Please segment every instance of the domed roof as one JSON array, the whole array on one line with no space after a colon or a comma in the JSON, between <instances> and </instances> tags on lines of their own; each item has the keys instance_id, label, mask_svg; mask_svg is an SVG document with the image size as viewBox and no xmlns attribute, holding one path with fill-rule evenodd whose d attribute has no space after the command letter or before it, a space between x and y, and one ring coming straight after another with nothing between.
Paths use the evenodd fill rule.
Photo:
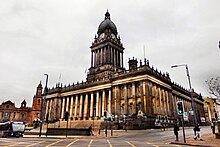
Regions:
<instances>
[{"instance_id":1,"label":"domed roof","mask_svg":"<svg viewBox=\"0 0 220 147\"><path fill-rule=\"evenodd\" d=\"M106 28L107 29L111 29L114 34L117 35L117 30L116 26L110 19L110 15L108 11L107 11L105 15L105 20L101 22L98 28L98 32L97 33L99 34L104 32Z\"/></svg>"}]
</instances>

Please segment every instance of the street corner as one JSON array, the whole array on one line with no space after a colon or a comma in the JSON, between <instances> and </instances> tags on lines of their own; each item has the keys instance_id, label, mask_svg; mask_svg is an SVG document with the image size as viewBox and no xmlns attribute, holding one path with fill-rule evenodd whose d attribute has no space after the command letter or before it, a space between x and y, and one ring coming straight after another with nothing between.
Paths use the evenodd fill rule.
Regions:
<instances>
[{"instance_id":1,"label":"street corner","mask_svg":"<svg viewBox=\"0 0 220 147\"><path fill-rule=\"evenodd\" d=\"M170 144L185 145L193 146L197 146L210 147L210 146L213 147L218 147L220 144L220 139L216 139L214 134L208 133L210 134L204 134L202 138L196 139L193 138L195 137L189 137L186 139L186 143L183 142L183 140L170 142Z\"/></svg>"}]
</instances>

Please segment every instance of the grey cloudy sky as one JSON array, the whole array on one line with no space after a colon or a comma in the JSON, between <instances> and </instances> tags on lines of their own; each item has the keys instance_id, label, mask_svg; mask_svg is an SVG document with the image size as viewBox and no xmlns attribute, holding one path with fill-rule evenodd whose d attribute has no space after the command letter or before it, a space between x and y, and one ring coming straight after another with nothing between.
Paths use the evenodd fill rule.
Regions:
<instances>
[{"instance_id":1,"label":"grey cloudy sky","mask_svg":"<svg viewBox=\"0 0 220 147\"><path fill-rule=\"evenodd\" d=\"M105 12L108 9L111 15L111 19L116 25L125 48L124 63L127 68L128 58L135 57L139 59L144 59L144 45L146 58L150 60L150 64L157 68L163 72L168 72L172 80L187 88L189 87L184 66L172 70L170 66L176 64L188 64L193 88L204 96L209 96L205 89L204 82L207 78L220 76L220 69L219 65L220 57L220 51L218 48L218 42L220 39L220 0L214 0L211 1L203 0L119 0L38 0L0 0L0 103L9 99L19 106L21 101L25 98L30 107L36 88L41 80L44 86L45 80L44 72L49 74L49 87L55 86L58 81L61 73L61 82L65 84L81 81L86 79L85 69L90 67L90 47L98 28L99 24L103 21Z\"/></svg>"}]
</instances>

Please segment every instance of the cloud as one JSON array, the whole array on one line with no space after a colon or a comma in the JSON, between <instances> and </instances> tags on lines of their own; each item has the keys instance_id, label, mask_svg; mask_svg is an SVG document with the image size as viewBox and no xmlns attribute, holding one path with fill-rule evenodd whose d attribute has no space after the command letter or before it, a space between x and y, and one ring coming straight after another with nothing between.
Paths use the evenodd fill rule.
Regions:
<instances>
[{"instance_id":1,"label":"cloud","mask_svg":"<svg viewBox=\"0 0 220 147\"><path fill-rule=\"evenodd\" d=\"M11 100L19 106L22 100L26 99L30 107L35 93L36 87L41 80L44 85L45 81L44 73L49 73L49 87L55 86L59 79L60 74L62 75L61 82L67 84L79 81L86 80L85 69L90 67L90 47L98 28L98 26L104 18L104 14L108 8L112 20L116 25L123 44L125 48L124 61L125 67L129 58L135 57L143 60L144 56L144 45L146 58L150 60L150 64L164 72L169 72L172 79L187 88L188 84L186 74L184 68L170 69L170 65L186 63L189 67L193 88L199 93L201 92L204 96L208 95L203 85L204 81L208 78L214 76L219 76L220 70L218 65L220 58L220 51L218 48L220 20L220 15L218 7L218 0L209 2L201 0L189 1L178 1L170 0L166 1L160 0L152 1L148 0L144 1L138 0L134 3L132 0L120 1L108 1L97 0L91 1L87 0L77 1L70 0L62 1L54 0L22 1L4 0L0 6L0 69L0 92L1 101Z\"/></svg>"}]
</instances>

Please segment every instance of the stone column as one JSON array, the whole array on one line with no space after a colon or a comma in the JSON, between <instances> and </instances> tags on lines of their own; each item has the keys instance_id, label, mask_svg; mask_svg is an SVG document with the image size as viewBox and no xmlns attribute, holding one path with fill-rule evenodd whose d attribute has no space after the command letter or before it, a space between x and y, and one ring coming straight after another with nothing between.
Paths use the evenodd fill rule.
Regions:
<instances>
[{"instance_id":1,"label":"stone column","mask_svg":"<svg viewBox=\"0 0 220 147\"><path fill-rule=\"evenodd\" d=\"M91 52L91 67L93 67L93 52Z\"/></svg>"},{"instance_id":2,"label":"stone column","mask_svg":"<svg viewBox=\"0 0 220 147\"><path fill-rule=\"evenodd\" d=\"M167 106L168 102L167 95L165 90L163 90L164 103L164 107L165 115L168 115L168 108L167 110L168 104Z\"/></svg>"},{"instance_id":3,"label":"stone column","mask_svg":"<svg viewBox=\"0 0 220 147\"><path fill-rule=\"evenodd\" d=\"M97 120L99 116L100 118L99 114L99 110L100 112L99 107L99 92L97 90L96 97L96 115L97 119L96 117Z\"/></svg>"},{"instance_id":4,"label":"stone column","mask_svg":"<svg viewBox=\"0 0 220 147\"><path fill-rule=\"evenodd\" d=\"M56 111L58 110L57 105L58 102L56 101L58 101L57 98L54 98L53 111L53 119L56 119L57 117L58 112Z\"/></svg>"},{"instance_id":5,"label":"stone column","mask_svg":"<svg viewBox=\"0 0 220 147\"><path fill-rule=\"evenodd\" d=\"M91 97L90 110L90 120L92 120L92 117L96 114L93 114L93 109L94 97L93 93L91 93Z\"/></svg>"},{"instance_id":6,"label":"stone column","mask_svg":"<svg viewBox=\"0 0 220 147\"><path fill-rule=\"evenodd\" d=\"M143 109L145 114L146 112L147 114L147 94L148 96L146 88L146 83L147 82L143 81L143 95L144 105L144 109Z\"/></svg>"},{"instance_id":7,"label":"stone column","mask_svg":"<svg viewBox=\"0 0 220 147\"><path fill-rule=\"evenodd\" d=\"M118 52L115 48L115 65L118 66Z\"/></svg>"},{"instance_id":8,"label":"stone column","mask_svg":"<svg viewBox=\"0 0 220 147\"><path fill-rule=\"evenodd\" d=\"M123 67L123 50L122 52L122 69Z\"/></svg>"},{"instance_id":9,"label":"stone column","mask_svg":"<svg viewBox=\"0 0 220 147\"><path fill-rule=\"evenodd\" d=\"M78 101L78 95L76 95L75 100L75 113L74 111L75 121L77 118L77 113Z\"/></svg>"},{"instance_id":10,"label":"stone column","mask_svg":"<svg viewBox=\"0 0 220 147\"><path fill-rule=\"evenodd\" d=\"M120 109L121 105L121 101L120 98L121 100L120 95L121 97L120 93L121 93L118 85L116 85L115 88L114 96L115 98L114 97L115 103L115 113L119 115L120 113L121 115L120 111L121 113L121 107Z\"/></svg>"},{"instance_id":11,"label":"stone column","mask_svg":"<svg viewBox=\"0 0 220 147\"><path fill-rule=\"evenodd\" d=\"M128 97L127 90L127 86L128 85L124 84L124 114L128 114Z\"/></svg>"},{"instance_id":12,"label":"stone column","mask_svg":"<svg viewBox=\"0 0 220 147\"><path fill-rule=\"evenodd\" d=\"M83 100L83 94L81 94L80 97L80 108L79 113L79 117L81 120L83 116L82 112Z\"/></svg>"},{"instance_id":13,"label":"stone column","mask_svg":"<svg viewBox=\"0 0 220 147\"><path fill-rule=\"evenodd\" d=\"M122 54L119 50L119 57L120 67L122 67L122 59L121 61L122 57Z\"/></svg>"},{"instance_id":14,"label":"stone column","mask_svg":"<svg viewBox=\"0 0 220 147\"><path fill-rule=\"evenodd\" d=\"M98 115L101 119L102 115L102 97L103 96L99 95L99 106L98 104L99 108L98 107L99 111L99 115Z\"/></svg>"},{"instance_id":15,"label":"stone column","mask_svg":"<svg viewBox=\"0 0 220 147\"><path fill-rule=\"evenodd\" d=\"M73 96L71 96L71 100L70 109L70 120L72 116L73 117L72 113L73 115L73 100L74 102Z\"/></svg>"},{"instance_id":16,"label":"stone column","mask_svg":"<svg viewBox=\"0 0 220 147\"><path fill-rule=\"evenodd\" d=\"M140 109L143 113L145 110L144 106L144 102L145 94L144 96L145 88L145 84L143 84L144 82L143 81L139 81L140 83L140 88L139 86L140 90L141 102L141 108Z\"/></svg>"},{"instance_id":17,"label":"stone column","mask_svg":"<svg viewBox=\"0 0 220 147\"><path fill-rule=\"evenodd\" d=\"M114 67L115 63L115 53L114 55L115 52L113 47L112 49L112 62Z\"/></svg>"},{"instance_id":18,"label":"stone column","mask_svg":"<svg viewBox=\"0 0 220 147\"><path fill-rule=\"evenodd\" d=\"M46 110L45 114L46 114L49 112L49 99L47 99L46 102ZM46 115L45 115L45 116L46 116Z\"/></svg>"},{"instance_id":19,"label":"stone column","mask_svg":"<svg viewBox=\"0 0 220 147\"><path fill-rule=\"evenodd\" d=\"M135 82L133 82L132 85L132 92L133 106L133 111L136 115L137 111L137 108L136 110L137 106L136 107L137 104L135 92Z\"/></svg>"},{"instance_id":20,"label":"stone column","mask_svg":"<svg viewBox=\"0 0 220 147\"><path fill-rule=\"evenodd\" d=\"M108 102L108 112L111 113L111 89L109 89L109 93Z\"/></svg>"},{"instance_id":21,"label":"stone column","mask_svg":"<svg viewBox=\"0 0 220 147\"><path fill-rule=\"evenodd\" d=\"M60 97L58 97L58 106L57 104L58 110L58 118L60 119L61 118L62 108L62 98Z\"/></svg>"},{"instance_id":22,"label":"stone column","mask_svg":"<svg viewBox=\"0 0 220 147\"><path fill-rule=\"evenodd\" d=\"M117 64L120 68L120 53L121 52L117 51Z\"/></svg>"},{"instance_id":23,"label":"stone column","mask_svg":"<svg viewBox=\"0 0 220 147\"><path fill-rule=\"evenodd\" d=\"M65 118L64 117L64 113L65 105L65 97L63 97L62 108L61 119Z\"/></svg>"},{"instance_id":24,"label":"stone column","mask_svg":"<svg viewBox=\"0 0 220 147\"><path fill-rule=\"evenodd\" d=\"M97 61L97 55L95 50L94 52L94 67L96 67Z\"/></svg>"},{"instance_id":25,"label":"stone column","mask_svg":"<svg viewBox=\"0 0 220 147\"><path fill-rule=\"evenodd\" d=\"M52 98L48 100L50 101L49 105L49 114L47 115L49 115L48 119L51 120L52 107ZM45 113L45 119L46 117L47 113L46 115Z\"/></svg>"},{"instance_id":26,"label":"stone column","mask_svg":"<svg viewBox=\"0 0 220 147\"><path fill-rule=\"evenodd\" d=\"M113 56L113 50L111 46L110 47L111 56L110 61L113 66L114 64L114 56L113 58L114 54Z\"/></svg>"},{"instance_id":27,"label":"stone column","mask_svg":"<svg viewBox=\"0 0 220 147\"><path fill-rule=\"evenodd\" d=\"M164 112L163 105L163 99L162 95L163 97L161 88L159 88L159 94L160 104L159 108L160 106L160 114L163 115L163 110Z\"/></svg>"},{"instance_id":28,"label":"stone column","mask_svg":"<svg viewBox=\"0 0 220 147\"><path fill-rule=\"evenodd\" d=\"M117 59L116 61L117 57L116 54L116 50L114 48L114 66L118 65L116 63Z\"/></svg>"},{"instance_id":29,"label":"stone column","mask_svg":"<svg viewBox=\"0 0 220 147\"><path fill-rule=\"evenodd\" d=\"M108 60L107 58L108 62L107 60L108 63L112 63L111 60L112 62L111 58L112 60L112 55L110 46L108 44L108 49L107 49L109 53L109 56L107 56Z\"/></svg>"},{"instance_id":30,"label":"stone column","mask_svg":"<svg viewBox=\"0 0 220 147\"><path fill-rule=\"evenodd\" d=\"M169 101L171 102L170 105L171 107L170 108L171 116L177 117L178 116L176 108L177 97L172 95L172 92L168 92L169 99L174 101Z\"/></svg>"},{"instance_id":31,"label":"stone column","mask_svg":"<svg viewBox=\"0 0 220 147\"><path fill-rule=\"evenodd\" d=\"M100 48L99 51L99 59L100 57L99 62L100 66L102 63L102 48Z\"/></svg>"},{"instance_id":32,"label":"stone column","mask_svg":"<svg viewBox=\"0 0 220 147\"><path fill-rule=\"evenodd\" d=\"M104 116L104 111L106 111L106 103L105 90L103 90L102 93L102 116Z\"/></svg>"},{"instance_id":33,"label":"stone column","mask_svg":"<svg viewBox=\"0 0 220 147\"><path fill-rule=\"evenodd\" d=\"M100 53L100 49L98 49L98 65L100 65L101 61L101 60L100 57L101 59Z\"/></svg>"},{"instance_id":34,"label":"stone column","mask_svg":"<svg viewBox=\"0 0 220 147\"><path fill-rule=\"evenodd\" d=\"M85 121L88 117L88 94L87 92L85 96L84 109L84 119Z\"/></svg>"},{"instance_id":35,"label":"stone column","mask_svg":"<svg viewBox=\"0 0 220 147\"><path fill-rule=\"evenodd\" d=\"M106 63L106 47L104 47L103 50L103 62Z\"/></svg>"},{"instance_id":36,"label":"stone column","mask_svg":"<svg viewBox=\"0 0 220 147\"><path fill-rule=\"evenodd\" d=\"M100 51L100 59L101 57L100 61L101 66L103 62L103 48L101 48Z\"/></svg>"},{"instance_id":37,"label":"stone column","mask_svg":"<svg viewBox=\"0 0 220 147\"><path fill-rule=\"evenodd\" d=\"M69 97L67 97L66 108L66 112L69 112Z\"/></svg>"},{"instance_id":38,"label":"stone column","mask_svg":"<svg viewBox=\"0 0 220 147\"><path fill-rule=\"evenodd\" d=\"M114 90L113 94L114 96L113 95L114 105L114 113L117 114L117 90L116 86L112 89Z\"/></svg>"}]
</instances>

